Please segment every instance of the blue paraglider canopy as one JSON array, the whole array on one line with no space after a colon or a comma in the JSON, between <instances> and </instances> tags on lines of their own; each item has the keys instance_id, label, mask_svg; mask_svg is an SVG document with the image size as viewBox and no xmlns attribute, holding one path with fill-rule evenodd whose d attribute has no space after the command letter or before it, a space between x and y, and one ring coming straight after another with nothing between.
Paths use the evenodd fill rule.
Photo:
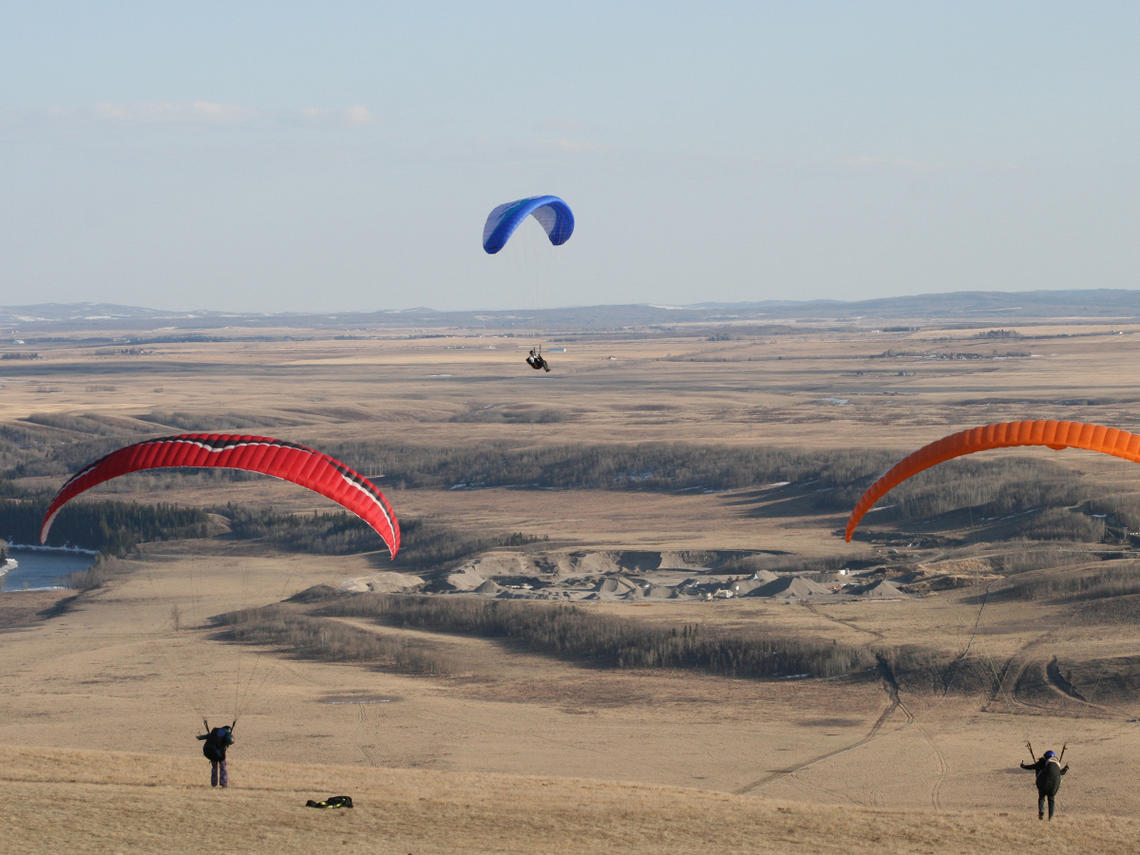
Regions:
<instances>
[{"instance_id":1,"label":"blue paraglider canopy","mask_svg":"<svg viewBox=\"0 0 1140 855\"><path fill-rule=\"evenodd\" d=\"M513 233L528 215L532 215L540 223L547 234L551 243L556 246L565 243L573 233L574 217L570 208L561 198L551 195L543 195L506 203L495 208L488 216L483 233L483 248L489 254L495 254L503 248Z\"/></svg>"}]
</instances>

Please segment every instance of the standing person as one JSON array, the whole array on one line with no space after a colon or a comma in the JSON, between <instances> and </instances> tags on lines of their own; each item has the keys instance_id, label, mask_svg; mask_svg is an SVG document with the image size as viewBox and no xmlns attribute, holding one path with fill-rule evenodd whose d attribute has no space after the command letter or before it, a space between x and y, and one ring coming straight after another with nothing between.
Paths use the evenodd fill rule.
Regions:
<instances>
[{"instance_id":1,"label":"standing person","mask_svg":"<svg viewBox=\"0 0 1140 855\"><path fill-rule=\"evenodd\" d=\"M196 736L200 740L204 740L203 751L204 756L211 761L211 787L220 786L224 788L228 786L228 774L226 764L226 749L233 744L233 730L236 725L236 721L230 725L210 729L207 720L203 720L207 733Z\"/></svg>"},{"instance_id":2,"label":"standing person","mask_svg":"<svg viewBox=\"0 0 1140 855\"><path fill-rule=\"evenodd\" d=\"M1059 757L1051 750L1047 750L1042 757L1031 764L1020 763L1021 768L1035 771L1035 780L1038 792L1038 802L1039 820L1044 818L1046 799L1048 803L1048 814L1050 821L1053 817L1055 806L1055 797L1061 783L1062 776L1067 773L1069 766L1061 767Z\"/></svg>"}]
</instances>

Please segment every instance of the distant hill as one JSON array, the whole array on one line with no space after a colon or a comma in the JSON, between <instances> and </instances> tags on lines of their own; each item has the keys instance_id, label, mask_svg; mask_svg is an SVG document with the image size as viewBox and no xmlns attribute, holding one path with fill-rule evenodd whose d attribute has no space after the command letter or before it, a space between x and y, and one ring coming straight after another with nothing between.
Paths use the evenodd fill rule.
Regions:
<instances>
[{"instance_id":1,"label":"distant hill","mask_svg":"<svg viewBox=\"0 0 1140 855\"><path fill-rule=\"evenodd\" d=\"M1121 321L1140 321L1140 290L1081 290L1012 292L969 291L852 301L823 300L704 303L679 306L640 304L570 307L544 310L442 311L428 308L332 313L256 313L162 310L102 303L46 304L0 307L0 327L17 336L24 331L154 329L159 326L177 330L206 330L237 326L249 328L288 327L349 329L375 327L419 329L531 329L596 331L633 330L680 325L777 324L793 321L887 323L932 321L974 323L1036 322L1058 318L1098 318Z\"/></svg>"}]
</instances>

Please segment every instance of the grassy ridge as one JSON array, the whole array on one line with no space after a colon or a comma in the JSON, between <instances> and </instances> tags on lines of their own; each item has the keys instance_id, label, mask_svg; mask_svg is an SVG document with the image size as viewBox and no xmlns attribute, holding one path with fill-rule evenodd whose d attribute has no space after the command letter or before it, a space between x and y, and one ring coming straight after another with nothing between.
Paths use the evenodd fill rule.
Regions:
<instances>
[{"instance_id":1,"label":"grassy ridge","mask_svg":"<svg viewBox=\"0 0 1140 855\"><path fill-rule=\"evenodd\" d=\"M1035 576L1031 578L1016 580L1002 593L1006 596L1032 601L1058 601L1067 602L1099 600L1108 598L1129 597L1140 593L1140 561L1115 561L1112 566L1085 571L1076 570Z\"/></svg>"},{"instance_id":2,"label":"grassy ridge","mask_svg":"<svg viewBox=\"0 0 1140 855\"><path fill-rule=\"evenodd\" d=\"M214 618L212 623L221 630L220 637L231 642L273 646L287 650L297 657L333 662L365 663L400 673L427 675L442 675L451 673L445 659L428 649L413 647L401 639L393 639L362 630L310 616L284 605L272 605L223 614Z\"/></svg>"},{"instance_id":3,"label":"grassy ridge","mask_svg":"<svg viewBox=\"0 0 1140 855\"><path fill-rule=\"evenodd\" d=\"M364 594L338 600L320 609L319 614L369 618L386 624L508 640L522 645L529 650L615 668L683 668L734 677L772 677L806 673L827 677L867 671L875 659L864 649L798 637L793 639L760 634L750 637L721 634L694 624L666 627L626 618L599 614L574 606L462 597L431 597Z\"/></svg>"},{"instance_id":4,"label":"grassy ridge","mask_svg":"<svg viewBox=\"0 0 1140 855\"><path fill-rule=\"evenodd\" d=\"M709 627L691 623L668 625L595 612L578 606L458 596L370 594L342 595L331 590L308 606L289 604L226 613L214 619L228 641L269 645L303 658L364 664L406 673L449 674L453 668L449 657L432 649L429 643L410 644L406 639L393 640L341 623L337 618L373 621L379 625L498 640L524 651L600 668L625 669L678 669L731 678L776 679L792 677L882 679L916 692L973 693L992 690L998 676L988 661L957 657L915 645L867 647L769 631L759 626L747 630Z\"/></svg>"},{"instance_id":5,"label":"grassy ridge","mask_svg":"<svg viewBox=\"0 0 1140 855\"><path fill-rule=\"evenodd\" d=\"M533 652L607 668L679 668L732 677L772 678L808 674L821 677L872 674L877 658L867 649L800 637L792 638L758 632L745 635L716 631L694 624L664 627L654 623L595 613L576 606L477 598L361 594L333 596L303 615L277 607L229 613L216 619L231 640L274 644L301 656L333 661L391 661L391 650L374 635L324 619L342 617L371 620L384 625L498 639ZM447 673L447 662L428 665L429 656L416 659L418 672Z\"/></svg>"},{"instance_id":6,"label":"grassy ridge","mask_svg":"<svg viewBox=\"0 0 1140 855\"><path fill-rule=\"evenodd\" d=\"M170 855L226 855L255 852L295 855L334 851L346 853L529 853L655 855L666 853L775 853L795 851L850 855L894 855L905 852L999 854L1047 849L1058 854L1093 852L1103 855L1133 855L1140 826L1128 805L1082 802L1074 782L1062 789L1062 812L1045 839L1030 805L1013 814L1008 791L973 788L983 808L902 809L892 800L889 809L731 794L697 787L545 775L371 765L319 765L320 756L301 755L289 762L267 762L242 741L233 755L234 784L224 799L202 784L202 757L6 745L6 779L0 783L9 828L19 830L20 853L161 852ZM357 806L351 811L302 811L305 798L350 792ZM873 786L898 785L898 768L869 765L862 770ZM978 768L972 758L959 760L949 782L955 786ZM1114 791L1115 778L1103 785Z\"/></svg>"}]
</instances>

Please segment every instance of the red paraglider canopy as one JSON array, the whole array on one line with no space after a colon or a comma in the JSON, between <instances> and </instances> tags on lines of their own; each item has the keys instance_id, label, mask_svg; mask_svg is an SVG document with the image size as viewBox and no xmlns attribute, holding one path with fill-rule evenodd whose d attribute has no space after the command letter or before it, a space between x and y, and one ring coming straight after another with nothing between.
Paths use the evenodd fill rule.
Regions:
<instances>
[{"instance_id":1,"label":"red paraglider canopy","mask_svg":"<svg viewBox=\"0 0 1140 855\"><path fill-rule=\"evenodd\" d=\"M91 487L124 474L148 469L172 467L212 467L240 469L262 473L298 484L335 501L370 525L385 542L393 559L400 547L400 530L396 516L384 496L372 482L336 459L308 447L267 437L223 434L184 434L144 441L121 448L88 465L66 482L51 502L41 527L40 542L44 543L56 515L68 501Z\"/></svg>"}]
</instances>

